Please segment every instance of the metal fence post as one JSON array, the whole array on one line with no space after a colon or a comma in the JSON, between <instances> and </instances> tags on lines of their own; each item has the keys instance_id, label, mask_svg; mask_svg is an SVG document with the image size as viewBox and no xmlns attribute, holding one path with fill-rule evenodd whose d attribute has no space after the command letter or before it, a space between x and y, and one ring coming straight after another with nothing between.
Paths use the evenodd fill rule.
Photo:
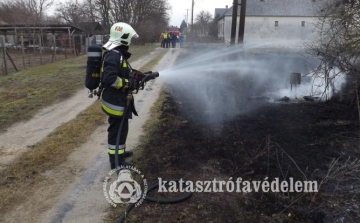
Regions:
<instances>
[{"instance_id":1,"label":"metal fence post","mask_svg":"<svg viewBox=\"0 0 360 223\"><path fill-rule=\"evenodd\" d=\"M8 73L6 61L6 54L5 41L3 36L1 39L2 54L3 58L4 70L6 76Z\"/></svg>"},{"instance_id":2,"label":"metal fence post","mask_svg":"<svg viewBox=\"0 0 360 223\"><path fill-rule=\"evenodd\" d=\"M21 46L22 56L23 66L25 70L26 68L25 59L24 44L23 36L21 36Z\"/></svg>"}]
</instances>

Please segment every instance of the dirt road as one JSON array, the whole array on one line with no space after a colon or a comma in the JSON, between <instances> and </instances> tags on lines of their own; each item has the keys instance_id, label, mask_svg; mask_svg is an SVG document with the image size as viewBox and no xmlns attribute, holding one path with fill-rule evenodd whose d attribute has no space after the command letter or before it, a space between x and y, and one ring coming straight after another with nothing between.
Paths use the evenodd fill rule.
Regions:
<instances>
[{"instance_id":1,"label":"dirt road","mask_svg":"<svg viewBox=\"0 0 360 223\"><path fill-rule=\"evenodd\" d=\"M95 130L90 140L72 153L68 158L67 162L51 170L46 173L46 179L41 182L35 193L4 218L5 222L102 222L110 206L104 197L102 190L102 183L103 179L110 170L108 162L106 137L107 122L105 122ZM12 160L23 151L27 151L27 148L44 138L59 125L73 118L82 110L88 107L95 100L87 99L86 90L83 90L70 99L61 103L45 109L30 121L25 123L20 123L8 130L6 134L0 136L0 148L3 147L9 148L6 153L0 161L0 165L6 165L5 160ZM127 142L127 148L131 150L137 146L138 138L142 133L142 126L149 116L149 110L151 106L156 100L160 91L161 85L163 84L160 73L160 78L147 84L146 89L135 96L135 101L139 116L130 121L130 125L129 136ZM154 70L161 70L172 66L180 52L180 49L170 49ZM155 56L167 49L160 48L151 55L132 63L132 67L139 67L149 61ZM76 105L79 103L83 104L80 108Z\"/></svg>"},{"instance_id":2,"label":"dirt road","mask_svg":"<svg viewBox=\"0 0 360 223\"><path fill-rule=\"evenodd\" d=\"M6 165L10 163L23 152L29 151L33 145L45 138L49 133L62 124L74 118L82 111L92 104L95 100L88 99L87 89L81 90L72 97L59 103L54 103L54 105L45 108L38 113L35 117L28 121L20 122L9 128L8 128L4 134L0 134L0 170ZM157 50L144 57L132 63L132 67L139 67L149 62L153 58L160 53L161 48L158 48Z\"/></svg>"}]
</instances>

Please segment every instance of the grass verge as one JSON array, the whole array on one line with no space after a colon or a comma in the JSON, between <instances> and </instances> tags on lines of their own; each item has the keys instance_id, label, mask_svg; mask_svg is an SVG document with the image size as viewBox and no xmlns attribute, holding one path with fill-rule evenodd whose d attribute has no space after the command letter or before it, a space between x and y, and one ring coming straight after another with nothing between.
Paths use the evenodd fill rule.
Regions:
<instances>
[{"instance_id":1,"label":"grass verge","mask_svg":"<svg viewBox=\"0 0 360 223\"><path fill-rule=\"evenodd\" d=\"M17 161L6 167L0 174L0 200L2 201L0 207L0 213L4 214L17 204L29 197L35 189L38 182L45 179L42 174L46 171L64 162L72 151L86 141L93 131L95 126L97 126L104 122L105 118L101 110L99 102L96 102L84 111L79 114L76 118L60 126L46 138L42 141L34 145L30 152L22 154Z\"/></svg>"},{"instance_id":2,"label":"grass verge","mask_svg":"<svg viewBox=\"0 0 360 223\"><path fill-rule=\"evenodd\" d=\"M31 152L22 154L15 162L5 168L0 174L0 200L2 201L0 205L0 216L13 208L15 205L29 197L35 191L37 183L46 179L42 173L66 161L68 155L83 143L87 141L89 137L95 129L94 126L97 126L105 121L106 117L101 110L102 109L98 101L92 105L81 113L74 119L60 126L46 138L42 141L36 144L31 148ZM161 59L163 55L160 54L143 66L140 70L151 70ZM13 78L16 83L15 77L5 77L6 80ZM22 75L16 77L21 80ZM44 70L43 67L38 69Z\"/></svg>"},{"instance_id":3,"label":"grass verge","mask_svg":"<svg viewBox=\"0 0 360 223\"><path fill-rule=\"evenodd\" d=\"M16 122L30 119L41 109L59 101L66 99L84 87L86 59L86 55L78 57L28 69L9 75L0 77L0 132ZM133 53L130 62L138 59L142 56L146 55L156 48L158 44L150 44L142 46L132 46L130 51Z\"/></svg>"}]
</instances>

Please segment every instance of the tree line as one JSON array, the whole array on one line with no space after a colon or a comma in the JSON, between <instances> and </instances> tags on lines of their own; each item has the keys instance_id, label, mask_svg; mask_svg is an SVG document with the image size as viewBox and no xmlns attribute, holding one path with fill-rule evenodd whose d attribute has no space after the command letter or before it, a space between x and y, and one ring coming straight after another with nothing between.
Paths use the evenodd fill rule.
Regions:
<instances>
[{"instance_id":1,"label":"tree line","mask_svg":"<svg viewBox=\"0 0 360 223\"><path fill-rule=\"evenodd\" d=\"M317 38L307 46L316 54L322 57L323 65L329 68L336 66L343 72L351 74L360 74L360 63L359 59L360 47L360 0L328 0L323 3L318 15L319 20L316 26Z\"/></svg>"},{"instance_id":2,"label":"tree line","mask_svg":"<svg viewBox=\"0 0 360 223\"><path fill-rule=\"evenodd\" d=\"M167 0L82 0L69 0L65 2L56 4L54 0L2 0L0 3L0 19L9 24L27 24L30 26L33 24L65 23L79 27L80 23L87 22L99 22L105 30L109 30L112 24L120 21L131 24L141 37L141 42L147 42L157 39L159 34L167 26L170 19L169 11L172 9ZM45 12L52 8L54 9L53 15L47 15Z\"/></svg>"},{"instance_id":3,"label":"tree line","mask_svg":"<svg viewBox=\"0 0 360 223\"><path fill-rule=\"evenodd\" d=\"M359 95L360 89L360 39L360 0L328 0L323 2L318 13L318 21L316 25L317 38L307 44L307 47L311 53L321 58L321 62L318 68L321 72L325 74L326 86L324 87L328 87L342 74L347 74L347 77L355 80L357 92L356 90L357 103L359 107L359 118L360 116L360 99ZM334 74L334 73L329 72L335 67L339 68L339 72Z\"/></svg>"}]
</instances>

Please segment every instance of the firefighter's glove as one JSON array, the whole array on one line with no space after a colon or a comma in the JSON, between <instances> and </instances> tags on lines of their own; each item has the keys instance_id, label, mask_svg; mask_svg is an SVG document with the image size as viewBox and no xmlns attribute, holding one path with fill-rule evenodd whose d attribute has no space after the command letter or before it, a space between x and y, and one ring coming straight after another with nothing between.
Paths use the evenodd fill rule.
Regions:
<instances>
[{"instance_id":1,"label":"firefighter's glove","mask_svg":"<svg viewBox=\"0 0 360 223\"><path fill-rule=\"evenodd\" d=\"M126 79L125 83L126 82L125 90L126 89L130 90L132 91L136 89L136 82L134 78L129 78L131 79Z\"/></svg>"}]
</instances>

